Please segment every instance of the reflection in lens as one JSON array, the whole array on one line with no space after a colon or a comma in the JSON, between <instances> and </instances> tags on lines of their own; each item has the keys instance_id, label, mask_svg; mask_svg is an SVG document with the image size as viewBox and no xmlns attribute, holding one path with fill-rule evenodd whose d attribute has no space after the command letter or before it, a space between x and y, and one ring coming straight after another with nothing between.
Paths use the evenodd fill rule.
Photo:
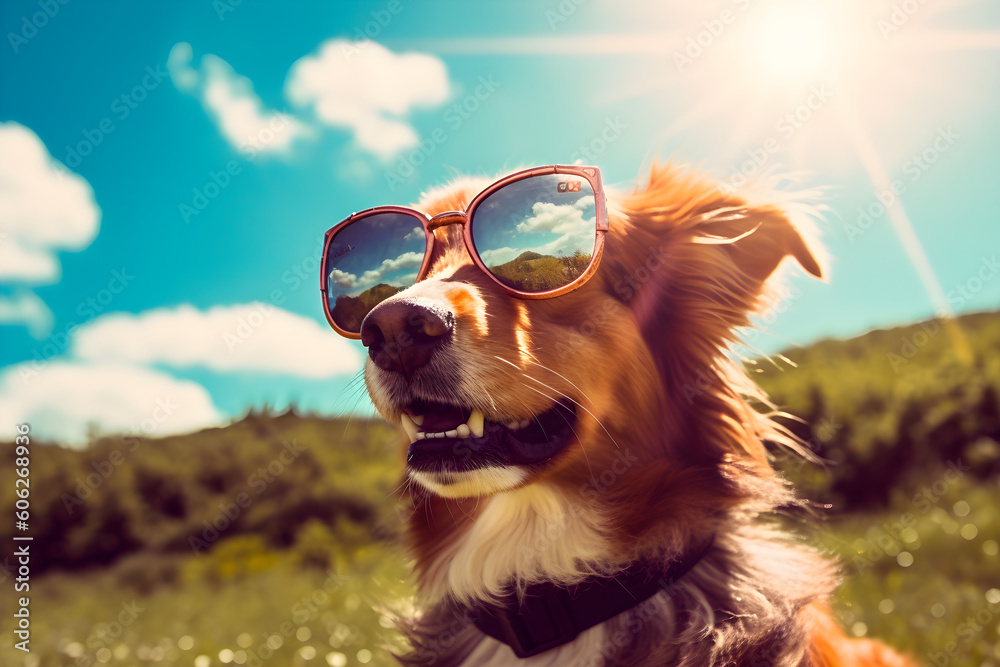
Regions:
<instances>
[{"instance_id":1,"label":"reflection in lens","mask_svg":"<svg viewBox=\"0 0 1000 667\"><path fill-rule=\"evenodd\" d=\"M377 304L412 285L415 281L426 250L426 236L420 221L414 216L396 213L379 213L362 219L345 227L334 236L328 247L326 259L328 305L334 322L346 331L358 333L364 318Z\"/></svg>"},{"instance_id":2,"label":"reflection in lens","mask_svg":"<svg viewBox=\"0 0 1000 667\"><path fill-rule=\"evenodd\" d=\"M479 255L492 274L508 287L527 292L538 292L558 288L568 284L583 274L591 262L596 242L596 202L593 190L586 178L565 174L545 174L524 179L502 187L482 201L473 213L472 230L473 241Z\"/></svg>"}]
</instances>

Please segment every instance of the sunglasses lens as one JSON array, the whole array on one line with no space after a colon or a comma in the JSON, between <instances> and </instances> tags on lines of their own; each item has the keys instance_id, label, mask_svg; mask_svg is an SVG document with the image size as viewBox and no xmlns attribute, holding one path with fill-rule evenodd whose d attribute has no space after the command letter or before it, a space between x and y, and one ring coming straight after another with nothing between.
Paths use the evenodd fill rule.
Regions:
<instances>
[{"instance_id":1,"label":"sunglasses lens","mask_svg":"<svg viewBox=\"0 0 1000 667\"><path fill-rule=\"evenodd\" d=\"M505 285L524 292L540 292L565 286L583 274L591 262L596 242L596 198L593 190L586 178L565 174L545 174L516 181L493 192L477 206L470 224L473 241L479 255L492 274Z\"/></svg>"},{"instance_id":2,"label":"sunglasses lens","mask_svg":"<svg viewBox=\"0 0 1000 667\"><path fill-rule=\"evenodd\" d=\"M428 244L420 221L413 216L396 213L378 213L361 219L346 226L336 233L329 243L326 257L327 289L326 296L329 310L335 323L346 331L359 334L363 318L379 303L415 283Z\"/></svg>"}]
</instances>

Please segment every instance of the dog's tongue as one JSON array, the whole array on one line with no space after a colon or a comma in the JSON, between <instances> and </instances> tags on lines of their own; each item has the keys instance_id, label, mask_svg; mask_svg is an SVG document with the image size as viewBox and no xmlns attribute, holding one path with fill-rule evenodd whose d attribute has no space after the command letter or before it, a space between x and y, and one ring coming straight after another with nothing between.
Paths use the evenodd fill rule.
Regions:
<instances>
[{"instance_id":1,"label":"dog's tongue","mask_svg":"<svg viewBox=\"0 0 1000 667\"><path fill-rule=\"evenodd\" d=\"M451 430L466 422L471 413L457 406L438 403L432 403L422 407L416 414L424 414L424 421L420 427L423 432L439 432Z\"/></svg>"}]
</instances>

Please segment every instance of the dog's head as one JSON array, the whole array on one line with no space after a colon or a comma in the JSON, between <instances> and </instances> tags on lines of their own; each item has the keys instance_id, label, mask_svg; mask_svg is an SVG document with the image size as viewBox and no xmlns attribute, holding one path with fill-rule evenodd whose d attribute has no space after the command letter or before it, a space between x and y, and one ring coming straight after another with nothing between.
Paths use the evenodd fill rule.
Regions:
<instances>
[{"instance_id":1,"label":"dog's head","mask_svg":"<svg viewBox=\"0 0 1000 667\"><path fill-rule=\"evenodd\" d=\"M788 255L816 277L822 273L800 230L780 207L756 204L723 192L705 179L669 166L653 166L648 183L630 194L608 198L609 229L603 258L595 275L576 290L555 298L527 300L509 295L478 267L465 249L459 224L435 229L435 250L425 279L380 303L366 316L361 337L369 351L364 380L378 413L407 431L407 466L409 478L434 495L450 498L490 495L544 480L579 487L608 470L628 471L638 479L666 460L675 468L737 466L745 470L769 471L760 442L762 423L743 401L731 400L748 387L725 352L739 329L763 303L765 282ZM468 179L427 195L415 206L429 215L463 209L486 183Z\"/></svg>"}]
</instances>

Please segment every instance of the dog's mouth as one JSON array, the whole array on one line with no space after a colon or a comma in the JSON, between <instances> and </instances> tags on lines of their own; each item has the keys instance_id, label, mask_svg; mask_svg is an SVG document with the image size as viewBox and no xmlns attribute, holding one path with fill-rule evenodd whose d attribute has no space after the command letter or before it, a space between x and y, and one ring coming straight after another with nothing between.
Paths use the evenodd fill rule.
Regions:
<instances>
[{"instance_id":1,"label":"dog's mouth","mask_svg":"<svg viewBox=\"0 0 1000 667\"><path fill-rule=\"evenodd\" d=\"M406 407L400 418L402 427L410 439L407 461L412 470L428 472L460 472L490 467L540 464L552 458L573 441L576 416L573 404L568 398L554 403L544 412L526 419L486 420L481 410L446 403L427 401L415 401Z\"/></svg>"}]
</instances>

